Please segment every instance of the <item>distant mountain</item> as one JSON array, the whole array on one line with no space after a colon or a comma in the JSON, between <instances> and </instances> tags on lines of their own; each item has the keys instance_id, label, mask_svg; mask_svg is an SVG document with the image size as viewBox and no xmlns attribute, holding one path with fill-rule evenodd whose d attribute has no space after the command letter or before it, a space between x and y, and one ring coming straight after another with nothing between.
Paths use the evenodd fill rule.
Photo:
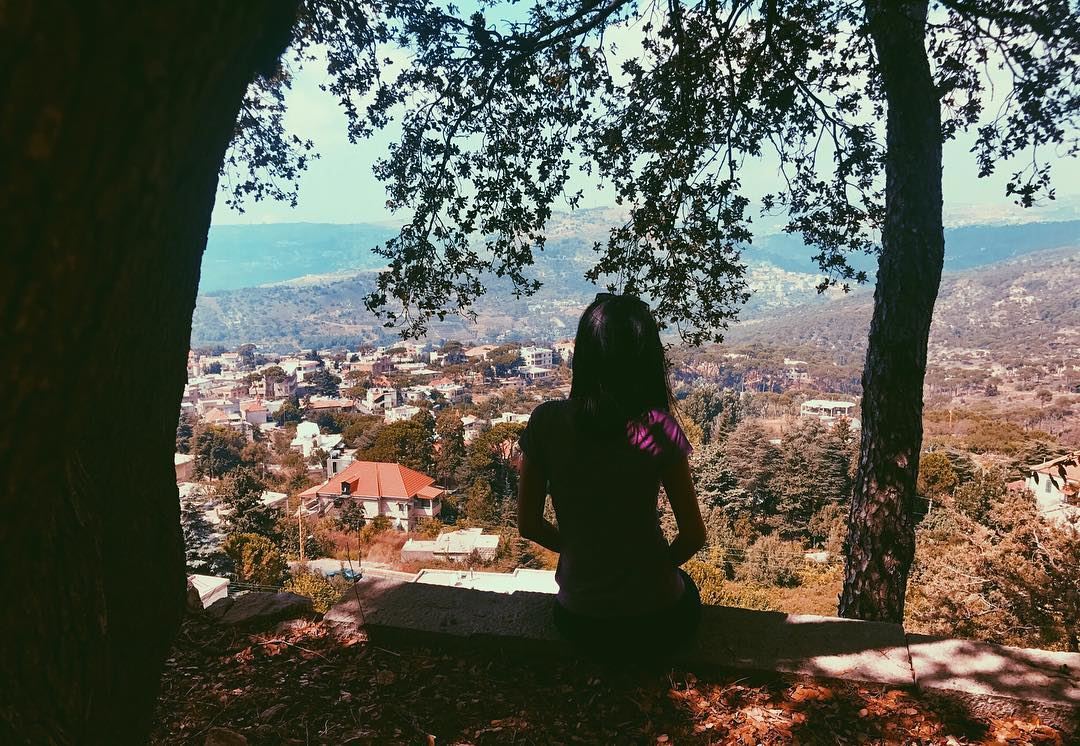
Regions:
<instances>
[{"instance_id":1,"label":"distant mountain","mask_svg":"<svg viewBox=\"0 0 1080 746\"><path fill-rule=\"evenodd\" d=\"M192 331L193 343L233 346L245 342L287 348L386 339L393 335L363 308L363 297L370 291L382 260L369 249L394 233L392 228L368 225L289 224L248 226L219 226L212 230ZM476 305L477 323L455 316L432 326L432 335L498 341L555 339L572 335L581 310L598 290L583 277L594 261L591 248L620 217L614 210L598 209L553 216L546 247L528 273L543 283L542 291L529 298L513 299L506 282L493 277L488 294ZM784 333L789 327L808 342L815 335L810 320L820 313L831 344L864 344L865 327L827 320L857 318L859 305L870 302L865 287L848 296L839 293L817 294L814 290L820 278L809 261L810 250L791 236L767 236L747 251L749 285L755 291L729 336ZM1080 221L1015 225L967 226L946 231L947 268L959 269L982 266L1005 258L1066 246L1080 247ZM873 266L874 257L859 257L869 267Z\"/></svg>"},{"instance_id":2,"label":"distant mountain","mask_svg":"<svg viewBox=\"0 0 1080 746\"><path fill-rule=\"evenodd\" d=\"M985 351L996 359L1019 356L1073 355L1080 342L1080 295L1075 291L1080 284L1080 240L1069 248L1036 252L990 265L946 274L940 290L931 329L930 354L940 360L953 352ZM818 347L859 359L864 355L873 305L872 293L865 289L826 304L797 306L768 317L749 320L734 326L726 337L731 343L756 342Z\"/></svg>"},{"instance_id":3,"label":"distant mountain","mask_svg":"<svg viewBox=\"0 0 1080 746\"><path fill-rule=\"evenodd\" d=\"M362 224L283 223L285 224L217 225L211 227L203 260L199 291L204 293L255 286L289 280L307 275L380 268L386 261L372 252L372 248L398 233L394 227Z\"/></svg>"},{"instance_id":4,"label":"distant mountain","mask_svg":"<svg viewBox=\"0 0 1080 746\"><path fill-rule=\"evenodd\" d=\"M945 270L959 270L982 266L1036 251L1080 245L1080 219L1071 221L986 225L969 225L945 229ZM788 271L799 273L816 273L818 268L811 258L817 251L804 245L800 237L787 234L773 234L758 238L746 255L750 259L769 263ZM877 256L859 254L848 257L852 266L873 275L876 271Z\"/></svg>"},{"instance_id":5,"label":"distant mountain","mask_svg":"<svg viewBox=\"0 0 1080 746\"><path fill-rule=\"evenodd\" d=\"M247 225L218 225L211 228L202 267L201 294L287 281L307 276L378 269L386 262L371 249L397 234L393 226L365 224L284 223ZM1034 251L1075 245L1080 237L1080 220L1018 224L970 225L946 229L946 270L956 270L980 266ZM605 240L609 228L626 218L622 211L612 208L599 208L554 214L548 224L549 251L546 258L563 259L567 245L576 251L585 251L595 242ZM744 254L752 264L773 266L792 274L817 274L817 266L810 258L817 252L803 244L799 237L781 233L758 236ZM877 256L858 255L848 258L855 267L873 274Z\"/></svg>"}]
</instances>

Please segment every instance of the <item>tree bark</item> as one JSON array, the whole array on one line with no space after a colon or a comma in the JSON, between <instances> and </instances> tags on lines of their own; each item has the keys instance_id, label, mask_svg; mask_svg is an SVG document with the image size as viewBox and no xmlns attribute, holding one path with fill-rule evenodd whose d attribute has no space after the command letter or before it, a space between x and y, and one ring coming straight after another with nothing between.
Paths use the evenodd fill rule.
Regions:
<instances>
[{"instance_id":1,"label":"tree bark","mask_svg":"<svg viewBox=\"0 0 1080 746\"><path fill-rule=\"evenodd\" d=\"M146 740L162 668L184 608L185 585L177 492L171 458L200 266L215 195L217 176L246 87L257 72L271 70L289 40L297 0L262 3L112 2L105 0L45 0L3 4L0 14L0 336L5 342L0 374L0 558L7 600L1 613L0 743L125 743Z\"/></svg>"},{"instance_id":2,"label":"tree bark","mask_svg":"<svg viewBox=\"0 0 1080 746\"><path fill-rule=\"evenodd\" d=\"M875 46L888 108L886 142L886 211L867 355L863 374L862 437L846 547L845 581L839 604L840 616L901 623L908 575L914 555L913 504L922 438L923 387L929 330L941 276L944 254L942 215L942 144L940 103L925 47L926 1L866 0L865 9Z\"/></svg>"}]
</instances>

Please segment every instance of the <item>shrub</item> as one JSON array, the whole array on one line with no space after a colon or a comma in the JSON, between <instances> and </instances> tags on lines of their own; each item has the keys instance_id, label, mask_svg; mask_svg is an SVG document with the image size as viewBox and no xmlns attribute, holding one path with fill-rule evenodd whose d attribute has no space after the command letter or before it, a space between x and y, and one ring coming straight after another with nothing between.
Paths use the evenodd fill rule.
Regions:
<instances>
[{"instance_id":1,"label":"shrub","mask_svg":"<svg viewBox=\"0 0 1080 746\"><path fill-rule=\"evenodd\" d=\"M347 582L340 584L346 587L341 587L322 575L311 571L305 566L300 566L295 569L292 576L285 584L285 588L292 592L312 599L315 611L324 613L337 603L348 586Z\"/></svg>"},{"instance_id":2,"label":"shrub","mask_svg":"<svg viewBox=\"0 0 1080 746\"><path fill-rule=\"evenodd\" d=\"M440 520L431 518L423 518L418 522L414 532L415 533L428 538L436 538L446 527Z\"/></svg>"},{"instance_id":3,"label":"shrub","mask_svg":"<svg viewBox=\"0 0 1080 746\"><path fill-rule=\"evenodd\" d=\"M285 558L274 543L261 535L250 533L239 533L228 536L224 544L224 550L233 562L237 579L242 582L273 586L280 584L286 573L287 565Z\"/></svg>"},{"instance_id":4,"label":"shrub","mask_svg":"<svg viewBox=\"0 0 1080 746\"><path fill-rule=\"evenodd\" d=\"M746 550L745 561L739 563L736 569L736 578L741 581L765 585L790 587L800 584L800 571L805 563L802 557L804 550L797 542L786 542L773 535L761 537Z\"/></svg>"},{"instance_id":5,"label":"shrub","mask_svg":"<svg viewBox=\"0 0 1080 746\"><path fill-rule=\"evenodd\" d=\"M683 567L698 587L702 603L708 605L734 606L760 610L774 610L778 608L766 589L728 580L723 567L712 563L695 559L687 562Z\"/></svg>"}]
</instances>

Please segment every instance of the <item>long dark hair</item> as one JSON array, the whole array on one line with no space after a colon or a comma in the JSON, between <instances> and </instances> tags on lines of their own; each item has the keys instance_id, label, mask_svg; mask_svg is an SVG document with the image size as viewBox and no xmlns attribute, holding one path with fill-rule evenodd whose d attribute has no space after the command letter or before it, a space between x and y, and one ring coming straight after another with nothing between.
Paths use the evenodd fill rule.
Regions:
<instances>
[{"instance_id":1,"label":"long dark hair","mask_svg":"<svg viewBox=\"0 0 1080 746\"><path fill-rule=\"evenodd\" d=\"M671 395L668 383L666 361L656 322L647 304L637 297L602 293L585 310L579 322L575 343L570 399L577 403L580 421L587 429L610 432L625 432L626 423L642 417L651 410L671 411Z\"/></svg>"}]
</instances>

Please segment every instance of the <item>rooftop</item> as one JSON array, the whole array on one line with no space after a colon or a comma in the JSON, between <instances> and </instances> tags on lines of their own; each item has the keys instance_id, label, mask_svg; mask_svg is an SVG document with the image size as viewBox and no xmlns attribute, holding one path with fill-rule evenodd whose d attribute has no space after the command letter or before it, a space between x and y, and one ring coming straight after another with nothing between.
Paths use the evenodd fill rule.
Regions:
<instances>
[{"instance_id":1,"label":"rooftop","mask_svg":"<svg viewBox=\"0 0 1080 746\"><path fill-rule=\"evenodd\" d=\"M395 463L356 461L321 485L310 488L301 493L301 497L311 497L318 495L337 497L346 494L356 497L413 498L422 490L434 484L434 478ZM349 488L348 492L342 492L342 483L347 483ZM429 489L423 496L434 497Z\"/></svg>"}]
</instances>

